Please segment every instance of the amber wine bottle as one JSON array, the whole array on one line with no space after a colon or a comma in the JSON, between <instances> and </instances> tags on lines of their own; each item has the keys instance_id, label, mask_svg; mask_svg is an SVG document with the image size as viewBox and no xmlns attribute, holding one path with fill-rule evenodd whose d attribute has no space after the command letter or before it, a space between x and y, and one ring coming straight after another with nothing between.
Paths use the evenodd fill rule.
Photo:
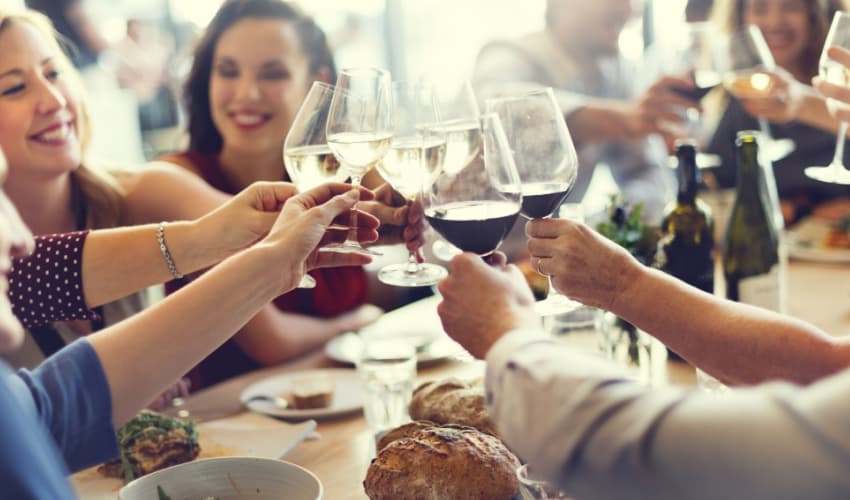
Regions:
<instances>
[{"instance_id":1,"label":"amber wine bottle","mask_svg":"<svg viewBox=\"0 0 850 500\"><path fill-rule=\"evenodd\" d=\"M732 209L725 237L723 253L723 267L726 284L726 296L731 300L747 303L775 311L780 311L781 285L779 260L779 236L771 213L770 199L762 178L763 172L758 160L757 132L739 132L736 140L738 163L738 182L736 199Z\"/></svg>"}]
</instances>

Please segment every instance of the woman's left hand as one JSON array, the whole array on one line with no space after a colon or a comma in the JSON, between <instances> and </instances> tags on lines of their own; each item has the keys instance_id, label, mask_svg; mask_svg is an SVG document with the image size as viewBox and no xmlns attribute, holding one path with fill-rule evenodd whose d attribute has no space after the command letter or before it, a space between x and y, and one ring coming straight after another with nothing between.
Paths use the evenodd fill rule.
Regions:
<instances>
[{"instance_id":1,"label":"woman's left hand","mask_svg":"<svg viewBox=\"0 0 850 500\"><path fill-rule=\"evenodd\" d=\"M405 198L391 187L387 182L374 190L375 196L374 200L358 203L358 209L374 216L380 221L381 225L378 230L379 238L372 244L379 245L405 243L409 251L416 251L424 244L427 227L425 223L424 214L420 201L409 203Z\"/></svg>"}]
</instances>

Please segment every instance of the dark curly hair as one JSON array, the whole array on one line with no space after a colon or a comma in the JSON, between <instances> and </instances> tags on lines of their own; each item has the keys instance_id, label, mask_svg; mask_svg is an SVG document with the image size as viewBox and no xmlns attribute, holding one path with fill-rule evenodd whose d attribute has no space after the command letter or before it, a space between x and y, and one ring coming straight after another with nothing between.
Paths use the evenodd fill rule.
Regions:
<instances>
[{"instance_id":1,"label":"dark curly hair","mask_svg":"<svg viewBox=\"0 0 850 500\"><path fill-rule=\"evenodd\" d=\"M189 146L191 150L206 153L215 153L221 151L223 140L213 121L209 103L209 82L211 75L215 48L223 33L236 23L245 18L278 19L293 23L303 51L308 56L310 75L316 75L324 69L329 72L331 81L336 81L336 68L325 34L312 18L307 16L296 6L280 0L226 0L208 26L194 52L193 64L184 87L184 104L188 117Z\"/></svg>"}]
</instances>

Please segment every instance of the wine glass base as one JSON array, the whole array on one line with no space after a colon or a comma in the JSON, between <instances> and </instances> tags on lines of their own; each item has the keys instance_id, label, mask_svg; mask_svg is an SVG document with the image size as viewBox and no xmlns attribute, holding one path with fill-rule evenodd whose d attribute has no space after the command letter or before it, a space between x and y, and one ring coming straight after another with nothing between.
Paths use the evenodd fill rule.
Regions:
<instances>
[{"instance_id":1,"label":"wine glass base","mask_svg":"<svg viewBox=\"0 0 850 500\"><path fill-rule=\"evenodd\" d=\"M541 316L549 316L569 312L583 306L581 303L574 301L563 295L559 294L554 294L541 301L536 302L534 306L535 312Z\"/></svg>"},{"instance_id":2,"label":"wine glass base","mask_svg":"<svg viewBox=\"0 0 850 500\"><path fill-rule=\"evenodd\" d=\"M388 285L404 287L412 287L431 286L436 284L448 275L447 270L441 266L432 264L420 264L416 272L410 272L408 268L409 264L396 264L383 267L379 272L378 277L381 282Z\"/></svg>"},{"instance_id":3,"label":"wine glass base","mask_svg":"<svg viewBox=\"0 0 850 500\"><path fill-rule=\"evenodd\" d=\"M848 170L842 166L836 167L832 165L828 166L814 167L807 167L804 171L806 175L811 178L822 182L838 184L850 185L850 170Z\"/></svg>"},{"instance_id":4,"label":"wine glass base","mask_svg":"<svg viewBox=\"0 0 850 500\"><path fill-rule=\"evenodd\" d=\"M316 280L312 276L305 274L301 279L297 287L301 289L311 289L317 286Z\"/></svg>"},{"instance_id":5,"label":"wine glass base","mask_svg":"<svg viewBox=\"0 0 850 500\"><path fill-rule=\"evenodd\" d=\"M319 250L325 252L348 253L355 253L367 256L382 256L383 254L374 250L360 246L360 244L345 242L340 244L338 243L326 245Z\"/></svg>"}]
</instances>

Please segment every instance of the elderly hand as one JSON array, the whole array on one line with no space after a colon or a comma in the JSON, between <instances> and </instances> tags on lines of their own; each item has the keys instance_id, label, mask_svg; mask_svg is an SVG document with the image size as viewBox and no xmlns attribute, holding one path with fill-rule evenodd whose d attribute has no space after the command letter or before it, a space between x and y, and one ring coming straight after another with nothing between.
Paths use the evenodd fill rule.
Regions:
<instances>
[{"instance_id":1,"label":"elderly hand","mask_svg":"<svg viewBox=\"0 0 850 500\"><path fill-rule=\"evenodd\" d=\"M740 101L743 108L749 115L766 119L771 122L780 123L785 123L795 120L798 115L805 91L802 84L795 79L792 75L782 68L777 68L771 71L761 70L759 72L769 76L771 81L769 88L766 92L734 93Z\"/></svg>"},{"instance_id":2,"label":"elderly hand","mask_svg":"<svg viewBox=\"0 0 850 500\"><path fill-rule=\"evenodd\" d=\"M533 309L534 298L521 272L513 265L506 266L504 256L499 254L492 268L476 255L465 253L454 258L450 264L450 274L437 287L444 298L437 308L443 327L448 334L476 357L482 359L486 356L493 344L510 331L522 327L540 327L540 321Z\"/></svg>"},{"instance_id":3,"label":"elderly hand","mask_svg":"<svg viewBox=\"0 0 850 500\"><path fill-rule=\"evenodd\" d=\"M280 264L289 271L280 274L284 281L280 293L285 293L297 285L304 273L314 268L362 265L371 262L370 256L355 253L319 252L319 248L325 245L344 241L354 205L360 200L371 200L374 195L367 189L339 183L327 183L289 198L284 204L279 216L269 233L258 245L269 246L282 254ZM358 212L357 221L358 225L357 238L359 242L370 242L377 239L377 229L379 222L374 216Z\"/></svg>"},{"instance_id":4,"label":"elderly hand","mask_svg":"<svg viewBox=\"0 0 850 500\"><path fill-rule=\"evenodd\" d=\"M387 183L384 183L374 190L375 196L374 200L358 204L358 209L374 216L380 220L379 237L374 244L384 245L404 242L410 251L415 251L424 245L427 226L425 225L424 213L419 202L410 203Z\"/></svg>"},{"instance_id":5,"label":"elderly hand","mask_svg":"<svg viewBox=\"0 0 850 500\"><path fill-rule=\"evenodd\" d=\"M826 81L817 76L813 78L813 84L816 89L827 98L834 99L847 105L833 106L829 106L830 113L839 121L844 122L850 122L850 88L843 85L837 85ZM835 61L839 62L850 70L850 51L841 47L833 46L828 49L828 56Z\"/></svg>"},{"instance_id":6,"label":"elderly hand","mask_svg":"<svg viewBox=\"0 0 850 500\"><path fill-rule=\"evenodd\" d=\"M218 208L193 222L199 230L200 238L199 243L208 247L220 246L224 248L224 254L229 255L247 247L260 240L267 234L278 217L279 212L285 201L298 192L292 184L281 182L257 182L247 187Z\"/></svg>"},{"instance_id":7,"label":"elderly hand","mask_svg":"<svg viewBox=\"0 0 850 500\"><path fill-rule=\"evenodd\" d=\"M537 219L527 222L526 229L532 266L541 273L551 277L554 287L563 294L584 304L609 310L615 310L617 298L628 285L633 282L642 265L625 250L585 225L564 219Z\"/></svg>"}]
</instances>

